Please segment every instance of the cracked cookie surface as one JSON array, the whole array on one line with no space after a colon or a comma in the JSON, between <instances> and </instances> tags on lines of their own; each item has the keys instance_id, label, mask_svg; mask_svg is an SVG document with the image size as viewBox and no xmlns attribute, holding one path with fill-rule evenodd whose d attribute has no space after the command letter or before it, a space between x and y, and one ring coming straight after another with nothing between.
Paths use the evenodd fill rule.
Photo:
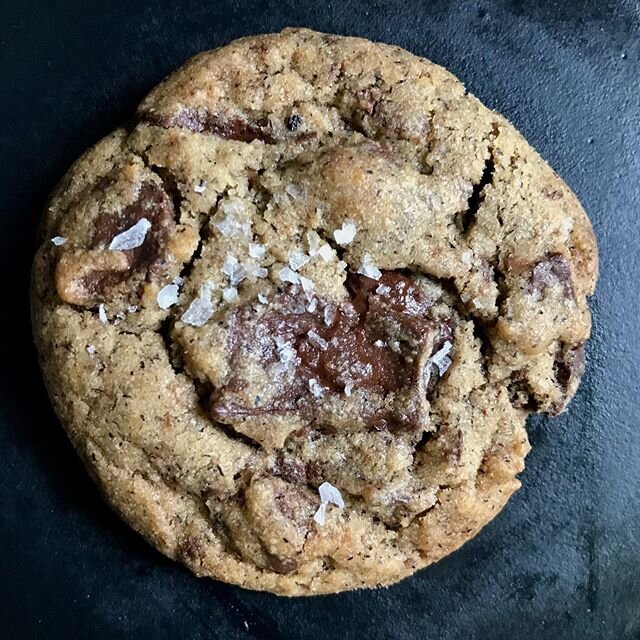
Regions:
<instances>
[{"instance_id":1,"label":"cracked cookie surface","mask_svg":"<svg viewBox=\"0 0 640 640\"><path fill-rule=\"evenodd\" d=\"M113 132L76 162L51 196L33 269L32 302L34 331L49 394L73 443L112 506L159 550L189 566L196 574L287 595L312 594L393 583L456 549L496 515L514 491L529 448L524 423L530 412L561 412L574 394L584 366L584 344L591 330L587 301L597 278L597 251L591 225L573 193L504 118L483 107L448 71L396 47L302 30L286 30L280 34L250 37L195 57L144 98L132 129Z\"/></svg>"}]
</instances>

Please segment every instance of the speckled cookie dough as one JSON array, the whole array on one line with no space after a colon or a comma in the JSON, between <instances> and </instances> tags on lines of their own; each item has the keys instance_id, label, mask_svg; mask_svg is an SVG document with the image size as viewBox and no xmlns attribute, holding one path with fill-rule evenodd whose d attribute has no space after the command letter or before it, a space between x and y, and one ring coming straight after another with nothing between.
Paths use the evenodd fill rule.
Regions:
<instances>
[{"instance_id":1,"label":"speckled cookie dough","mask_svg":"<svg viewBox=\"0 0 640 640\"><path fill-rule=\"evenodd\" d=\"M455 550L495 516L516 489L529 447L524 423L531 412L559 413L575 393L584 365L584 344L591 330L587 301L597 278L597 249L591 225L573 193L506 120L484 107L446 70L396 47L298 29L248 38L199 55L154 89L140 105L134 128L117 130L78 159L54 192L42 224L42 242L34 262L32 294L34 331L51 400L70 438L111 505L158 549L199 575L286 595L317 594L393 583Z\"/></svg>"}]
</instances>

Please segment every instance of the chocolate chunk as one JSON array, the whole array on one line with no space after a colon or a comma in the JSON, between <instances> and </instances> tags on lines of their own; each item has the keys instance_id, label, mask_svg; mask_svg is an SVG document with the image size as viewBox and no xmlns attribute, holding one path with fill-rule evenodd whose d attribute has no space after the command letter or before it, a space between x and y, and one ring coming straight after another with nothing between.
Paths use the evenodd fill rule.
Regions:
<instances>
[{"instance_id":1,"label":"chocolate chunk","mask_svg":"<svg viewBox=\"0 0 640 640\"><path fill-rule=\"evenodd\" d=\"M564 349L554 363L554 372L556 381L560 388L566 393L574 380L581 377L584 370L585 362L585 355L584 344L581 342L578 346L568 349Z\"/></svg>"},{"instance_id":2,"label":"chocolate chunk","mask_svg":"<svg viewBox=\"0 0 640 640\"><path fill-rule=\"evenodd\" d=\"M286 120L286 126L288 130L293 132L297 131L300 127L302 125L303 121L302 117L296 114L291 114Z\"/></svg>"},{"instance_id":3,"label":"chocolate chunk","mask_svg":"<svg viewBox=\"0 0 640 640\"><path fill-rule=\"evenodd\" d=\"M554 282L558 282L563 286L565 298L574 300L575 296L572 283L570 266L565 257L558 253L550 254L544 259L536 263L532 268L527 287L528 294L541 294L548 286Z\"/></svg>"},{"instance_id":4,"label":"chocolate chunk","mask_svg":"<svg viewBox=\"0 0 640 640\"><path fill-rule=\"evenodd\" d=\"M332 310L330 323L325 322L325 308L331 308L326 301L320 301L318 313L307 312L298 292L286 291L273 301L274 311L268 311L260 319L260 333L256 331L250 305L238 311L231 325L229 344L232 373L247 354L257 359L266 372L280 361L279 343L289 350L287 360L296 370L286 384L281 384L267 403L242 401L240 395L232 392L238 386L233 373L226 385L217 391L211 401L211 412L215 419L223 422L268 414L283 414L294 412L312 419L316 402L326 393L343 395L347 386L384 395L410 389L418 390L425 399L423 362L439 350L444 343L453 339L450 324L432 317L433 302L410 277L387 271L378 281L361 275L349 274L346 283L351 299ZM403 401L401 415L390 411L376 412L374 406L369 422L371 428L411 428L420 425L424 417L409 393ZM433 389L440 376L436 366L429 371L429 390ZM425 357L420 356L424 349L429 349Z\"/></svg>"},{"instance_id":5,"label":"chocolate chunk","mask_svg":"<svg viewBox=\"0 0 640 640\"><path fill-rule=\"evenodd\" d=\"M267 144L274 144L276 141L271 132L267 123L262 125L251 123L238 117L226 118L212 113L202 108L183 108L176 114L168 116L146 111L140 114L141 120L160 127L167 128L178 127L187 129L193 132L203 133L215 135L224 139L230 139L244 142L261 141Z\"/></svg>"},{"instance_id":6,"label":"chocolate chunk","mask_svg":"<svg viewBox=\"0 0 640 640\"><path fill-rule=\"evenodd\" d=\"M94 233L89 248L60 253L56 268L56 285L61 298L67 303L89 306L108 299L118 286L136 276L137 285L132 285L132 289L150 276L156 276L162 269L168 242L174 228L173 204L163 189L154 182L149 181L141 184L136 199L119 211L100 212L95 220ZM137 248L120 252L112 252L107 248L115 236L131 228L142 218L146 218L151 224L142 244ZM107 189L110 183L104 183L98 190Z\"/></svg>"},{"instance_id":7,"label":"chocolate chunk","mask_svg":"<svg viewBox=\"0 0 640 640\"><path fill-rule=\"evenodd\" d=\"M291 573L297 569L297 562L291 558L280 558L275 555L265 551L265 556L267 560L268 567L273 571L280 574L287 574Z\"/></svg>"}]
</instances>

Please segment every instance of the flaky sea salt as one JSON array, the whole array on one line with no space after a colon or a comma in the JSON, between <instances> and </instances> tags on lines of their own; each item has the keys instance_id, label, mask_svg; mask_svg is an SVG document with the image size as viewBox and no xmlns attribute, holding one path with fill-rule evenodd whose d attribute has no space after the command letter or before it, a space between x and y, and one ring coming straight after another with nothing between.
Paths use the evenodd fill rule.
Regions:
<instances>
[{"instance_id":1,"label":"flaky sea salt","mask_svg":"<svg viewBox=\"0 0 640 640\"><path fill-rule=\"evenodd\" d=\"M175 284L169 284L160 289L157 295L157 303L160 308L165 310L177 303L178 299L179 287Z\"/></svg>"},{"instance_id":2,"label":"flaky sea salt","mask_svg":"<svg viewBox=\"0 0 640 640\"><path fill-rule=\"evenodd\" d=\"M262 267L255 267L251 269L249 273L257 278L258 278L262 279L267 277L268 275L268 271L266 268Z\"/></svg>"},{"instance_id":3,"label":"flaky sea salt","mask_svg":"<svg viewBox=\"0 0 640 640\"><path fill-rule=\"evenodd\" d=\"M315 283L310 279L300 275L300 283L304 292L306 293L308 297L311 295L315 287Z\"/></svg>"},{"instance_id":4,"label":"flaky sea salt","mask_svg":"<svg viewBox=\"0 0 640 640\"><path fill-rule=\"evenodd\" d=\"M179 286L181 286L184 282L184 278L178 275L173 279L173 283Z\"/></svg>"},{"instance_id":5,"label":"flaky sea salt","mask_svg":"<svg viewBox=\"0 0 640 640\"><path fill-rule=\"evenodd\" d=\"M328 348L328 343L325 339L312 329L308 331L309 342L315 346L324 351Z\"/></svg>"},{"instance_id":6,"label":"flaky sea salt","mask_svg":"<svg viewBox=\"0 0 640 640\"><path fill-rule=\"evenodd\" d=\"M315 397L320 398L324 395L324 389L314 377L308 380L308 385L311 392Z\"/></svg>"},{"instance_id":7,"label":"flaky sea salt","mask_svg":"<svg viewBox=\"0 0 640 640\"><path fill-rule=\"evenodd\" d=\"M375 264L370 254L366 253L363 256L361 267L357 272L375 280L379 280L382 274L378 267Z\"/></svg>"},{"instance_id":8,"label":"flaky sea salt","mask_svg":"<svg viewBox=\"0 0 640 640\"><path fill-rule=\"evenodd\" d=\"M320 247L320 237L315 230L308 230L307 233L307 240L309 251L309 255L313 257L317 255Z\"/></svg>"},{"instance_id":9,"label":"flaky sea salt","mask_svg":"<svg viewBox=\"0 0 640 640\"><path fill-rule=\"evenodd\" d=\"M346 396L351 396L354 385L352 382L348 382L345 384L344 391Z\"/></svg>"},{"instance_id":10,"label":"flaky sea salt","mask_svg":"<svg viewBox=\"0 0 640 640\"><path fill-rule=\"evenodd\" d=\"M297 271L309 262L310 258L309 256L301 252L296 250L291 252L288 257L289 266L293 271Z\"/></svg>"},{"instance_id":11,"label":"flaky sea salt","mask_svg":"<svg viewBox=\"0 0 640 640\"><path fill-rule=\"evenodd\" d=\"M127 312L130 313L134 313L138 311L138 306L136 305L129 305L127 308Z\"/></svg>"},{"instance_id":12,"label":"flaky sea salt","mask_svg":"<svg viewBox=\"0 0 640 640\"><path fill-rule=\"evenodd\" d=\"M337 488L328 482L323 482L318 489L321 503L314 516L314 521L320 525L324 525L326 521L326 510L331 503L341 509L345 507L344 501L340 492Z\"/></svg>"},{"instance_id":13,"label":"flaky sea salt","mask_svg":"<svg viewBox=\"0 0 640 640\"><path fill-rule=\"evenodd\" d=\"M223 290L223 298L225 302L231 302L237 299L238 297L238 292L236 288L234 287L230 287Z\"/></svg>"},{"instance_id":14,"label":"flaky sea salt","mask_svg":"<svg viewBox=\"0 0 640 640\"><path fill-rule=\"evenodd\" d=\"M374 342L374 346L381 348L387 345L386 344L383 340L377 340Z\"/></svg>"},{"instance_id":15,"label":"flaky sea salt","mask_svg":"<svg viewBox=\"0 0 640 640\"><path fill-rule=\"evenodd\" d=\"M334 320L335 316L335 309L330 305L325 305L323 312L323 316L324 322L326 326L331 326Z\"/></svg>"},{"instance_id":16,"label":"flaky sea salt","mask_svg":"<svg viewBox=\"0 0 640 640\"><path fill-rule=\"evenodd\" d=\"M318 301L316 297L312 298L307 307L307 311L312 313L316 311Z\"/></svg>"},{"instance_id":17,"label":"flaky sea salt","mask_svg":"<svg viewBox=\"0 0 640 640\"><path fill-rule=\"evenodd\" d=\"M241 223L236 219L236 215L244 211L244 203L238 199L233 199L224 202L220 207L220 211L224 217L213 224L224 237L231 237L239 235L247 236L249 234L251 227L250 223Z\"/></svg>"},{"instance_id":18,"label":"flaky sea salt","mask_svg":"<svg viewBox=\"0 0 640 640\"><path fill-rule=\"evenodd\" d=\"M109 246L109 250L114 250L122 251L134 249L142 245L148 231L152 226L150 221L145 218L140 218L133 226L114 237Z\"/></svg>"},{"instance_id":19,"label":"flaky sea salt","mask_svg":"<svg viewBox=\"0 0 640 640\"><path fill-rule=\"evenodd\" d=\"M466 250L461 253L461 260L464 264L469 265L471 265L473 260L473 254L471 250Z\"/></svg>"},{"instance_id":20,"label":"flaky sea salt","mask_svg":"<svg viewBox=\"0 0 640 640\"><path fill-rule=\"evenodd\" d=\"M321 256L325 262L330 262L333 258L333 250L329 244L324 244L318 249L317 254Z\"/></svg>"},{"instance_id":21,"label":"flaky sea salt","mask_svg":"<svg viewBox=\"0 0 640 640\"><path fill-rule=\"evenodd\" d=\"M193 300L188 308L181 318L184 323L193 326L199 327L204 325L210 319L213 314L213 305L211 299L211 295L213 287L212 283L204 283L201 288L199 297Z\"/></svg>"},{"instance_id":22,"label":"flaky sea salt","mask_svg":"<svg viewBox=\"0 0 640 640\"><path fill-rule=\"evenodd\" d=\"M86 348L87 352L92 355L95 354L96 350L96 349L93 345L89 344Z\"/></svg>"},{"instance_id":23,"label":"flaky sea salt","mask_svg":"<svg viewBox=\"0 0 640 640\"><path fill-rule=\"evenodd\" d=\"M51 237L51 242L56 246L60 246L64 244L67 240L67 238L60 236L56 236L52 238Z\"/></svg>"},{"instance_id":24,"label":"flaky sea salt","mask_svg":"<svg viewBox=\"0 0 640 640\"><path fill-rule=\"evenodd\" d=\"M452 361L448 354L451 352L452 346L452 342L446 341L443 345L434 355L429 358L429 361L436 365L440 376L443 376L451 365Z\"/></svg>"},{"instance_id":25,"label":"flaky sea salt","mask_svg":"<svg viewBox=\"0 0 640 640\"><path fill-rule=\"evenodd\" d=\"M295 200L300 200L304 198L304 192L300 186L293 184L288 184L285 188L285 192Z\"/></svg>"},{"instance_id":26,"label":"flaky sea salt","mask_svg":"<svg viewBox=\"0 0 640 640\"><path fill-rule=\"evenodd\" d=\"M266 246L262 244L256 243L249 243L249 256L255 259L259 259L263 257L266 251Z\"/></svg>"},{"instance_id":27,"label":"flaky sea salt","mask_svg":"<svg viewBox=\"0 0 640 640\"><path fill-rule=\"evenodd\" d=\"M238 261L238 259L231 255L227 255L222 266L222 272L228 276L231 286L234 287L244 280L246 276L246 270Z\"/></svg>"},{"instance_id":28,"label":"flaky sea salt","mask_svg":"<svg viewBox=\"0 0 640 640\"><path fill-rule=\"evenodd\" d=\"M295 362L297 358L297 355L295 350L291 344L287 342L281 337L277 335L276 340L277 351L279 359L281 363L287 365L287 364Z\"/></svg>"},{"instance_id":29,"label":"flaky sea salt","mask_svg":"<svg viewBox=\"0 0 640 640\"><path fill-rule=\"evenodd\" d=\"M207 188L207 182L202 180L199 183L194 186L193 190L197 193L201 194L205 192Z\"/></svg>"},{"instance_id":30,"label":"flaky sea salt","mask_svg":"<svg viewBox=\"0 0 640 640\"><path fill-rule=\"evenodd\" d=\"M347 269L348 265L345 261L341 260L340 260L337 265L338 270L340 271L344 271Z\"/></svg>"},{"instance_id":31,"label":"flaky sea salt","mask_svg":"<svg viewBox=\"0 0 640 640\"><path fill-rule=\"evenodd\" d=\"M258 294L258 299L260 303L265 304L269 303L268 302L268 298L264 295L261 293Z\"/></svg>"},{"instance_id":32,"label":"flaky sea salt","mask_svg":"<svg viewBox=\"0 0 640 640\"><path fill-rule=\"evenodd\" d=\"M349 244L354 240L356 233L356 227L354 223L350 221L343 222L342 228L334 230L334 238L337 243L342 246L345 246Z\"/></svg>"},{"instance_id":33,"label":"flaky sea salt","mask_svg":"<svg viewBox=\"0 0 640 640\"><path fill-rule=\"evenodd\" d=\"M279 276L280 280L284 282L288 282L294 284L300 284L300 276L294 271L289 267L285 267L279 271Z\"/></svg>"},{"instance_id":34,"label":"flaky sea salt","mask_svg":"<svg viewBox=\"0 0 640 640\"><path fill-rule=\"evenodd\" d=\"M103 324L107 324L108 322L108 317L107 317L105 305L102 303L100 303L98 309L98 313L99 319Z\"/></svg>"},{"instance_id":35,"label":"flaky sea salt","mask_svg":"<svg viewBox=\"0 0 640 640\"><path fill-rule=\"evenodd\" d=\"M391 292L391 288L390 287L386 285L381 284L376 288L375 293L379 295L386 295L390 293Z\"/></svg>"}]
</instances>

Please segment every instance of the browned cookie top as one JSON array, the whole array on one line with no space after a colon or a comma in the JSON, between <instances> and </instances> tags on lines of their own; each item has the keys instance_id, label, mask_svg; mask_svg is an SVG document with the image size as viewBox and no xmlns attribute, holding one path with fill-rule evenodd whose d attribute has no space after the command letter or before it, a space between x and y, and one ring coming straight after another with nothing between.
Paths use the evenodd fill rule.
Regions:
<instances>
[{"instance_id":1,"label":"browned cookie top","mask_svg":"<svg viewBox=\"0 0 640 640\"><path fill-rule=\"evenodd\" d=\"M151 92L138 109L137 125L103 139L74 165L51 198L33 274L34 330L50 395L70 437L112 505L160 550L199 573L249 587L291 595L326 592L394 582L457 548L494 516L517 487L528 445L524 422L529 412L561 412L575 392L584 364L584 343L591 329L587 301L597 277L597 251L590 224L574 195L506 120L484 107L446 70L395 47L299 29L245 39L197 56Z\"/></svg>"}]
</instances>

